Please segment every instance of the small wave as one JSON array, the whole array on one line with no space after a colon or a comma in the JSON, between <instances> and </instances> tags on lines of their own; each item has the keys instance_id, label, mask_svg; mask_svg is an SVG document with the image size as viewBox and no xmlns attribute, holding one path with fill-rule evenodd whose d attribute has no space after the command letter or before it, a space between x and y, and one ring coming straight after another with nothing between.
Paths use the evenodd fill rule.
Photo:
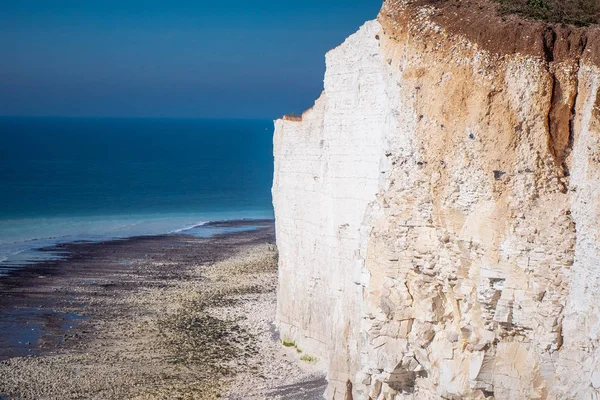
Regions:
<instances>
[{"instance_id":1,"label":"small wave","mask_svg":"<svg viewBox=\"0 0 600 400\"><path fill-rule=\"evenodd\" d=\"M10 241L0 241L0 245L8 245L25 243L29 243L38 241L49 240L53 240L66 239L71 237L71 235L61 235L59 236L46 236L31 238L25 238L20 240Z\"/></svg>"},{"instance_id":2,"label":"small wave","mask_svg":"<svg viewBox=\"0 0 600 400\"><path fill-rule=\"evenodd\" d=\"M169 232L169 234L175 234L184 232L188 230L194 229L205 225L209 223L211 221L199 221L192 225L188 226L178 229L174 230Z\"/></svg>"},{"instance_id":3,"label":"small wave","mask_svg":"<svg viewBox=\"0 0 600 400\"><path fill-rule=\"evenodd\" d=\"M0 257L0 264L9 261L31 249L22 249L14 250L16 249L12 249L7 252L3 252L5 253Z\"/></svg>"}]
</instances>

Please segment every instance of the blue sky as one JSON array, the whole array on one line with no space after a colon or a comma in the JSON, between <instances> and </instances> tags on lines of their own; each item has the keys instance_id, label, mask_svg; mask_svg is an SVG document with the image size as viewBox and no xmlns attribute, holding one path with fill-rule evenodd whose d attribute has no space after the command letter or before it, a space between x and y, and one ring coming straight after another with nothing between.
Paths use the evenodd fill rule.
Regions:
<instances>
[{"instance_id":1,"label":"blue sky","mask_svg":"<svg viewBox=\"0 0 600 400\"><path fill-rule=\"evenodd\" d=\"M382 0L305 0L296 2L257 0L252 1L118 0L7 0L0 2L0 115L160 117L273 118L289 112L300 112L309 107L322 90L325 52L337 45L369 19L375 18Z\"/></svg>"}]
</instances>

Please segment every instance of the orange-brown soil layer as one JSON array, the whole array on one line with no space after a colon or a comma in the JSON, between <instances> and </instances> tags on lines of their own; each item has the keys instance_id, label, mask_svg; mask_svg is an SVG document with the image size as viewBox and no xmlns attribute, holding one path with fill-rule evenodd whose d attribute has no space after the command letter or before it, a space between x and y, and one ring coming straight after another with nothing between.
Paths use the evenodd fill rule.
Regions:
<instances>
[{"instance_id":1,"label":"orange-brown soil layer","mask_svg":"<svg viewBox=\"0 0 600 400\"><path fill-rule=\"evenodd\" d=\"M547 60L560 62L569 59L580 59L600 66L600 26L578 27L527 19L517 15L507 15L500 12L498 4L483 0L412 0L407 1L395 0L388 0L383 8L384 16L397 20L407 26L419 16L424 10L428 8L429 19L450 34L462 36L482 49L498 55L509 55L519 53L524 55L537 56Z\"/></svg>"}]
</instances>

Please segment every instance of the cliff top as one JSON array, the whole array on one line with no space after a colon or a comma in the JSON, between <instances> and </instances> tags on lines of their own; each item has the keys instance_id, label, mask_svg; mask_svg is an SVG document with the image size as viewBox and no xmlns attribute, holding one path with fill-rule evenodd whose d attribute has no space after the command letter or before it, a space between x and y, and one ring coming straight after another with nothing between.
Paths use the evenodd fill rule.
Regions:
<instances>
[{"instance_id":1,"label":"cliff top","mask_svg":"<svg viewBox=\"0 0 600 400\"><path fill-rule=\"evenodd\" d=\"M584 59L600 66L600 25L596 24L600 19L600 0L386 0L379 17L387 28L392 29L396 26L413 26L426 15L428 20L441 27L449 34L461 36L483 49L495 54L520 54L540 57L550 62L556 61ZM385 23L385 19L400 23L393 26ZM574 26L575 22L581 25L593 23L589 26ZM586 6L575 6L579 4Z\"/></svg>"},{"instance_id":2,"label":"cliff top","mask_svg":"<svg viewBox=\"0 0 600 400\"><path fill-rule=\"evenodd\" d=\"M500 5L499 10L502 14L516 14L528 18L556 23L567 24L571 24L577 26L586 26L600 23L600 0L492 0Z\"/></svg>"}]
</instances>

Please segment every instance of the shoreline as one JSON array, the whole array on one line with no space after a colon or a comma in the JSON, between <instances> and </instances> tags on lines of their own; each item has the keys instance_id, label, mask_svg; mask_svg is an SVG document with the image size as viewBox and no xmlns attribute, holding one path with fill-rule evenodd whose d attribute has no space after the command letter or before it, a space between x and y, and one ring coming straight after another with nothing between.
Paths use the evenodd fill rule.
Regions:
<instances>
[{"instance_id":1,"label":"shoreline","mask_svg":"<svg viewBox=\"0 0 600 400\"><path fill-rule=\"evenodd\" d=\"M275 316L277 279L273 221L266 227L204 238L180 234L141 237L94 243L73 243L62 246L70 253L66 259L49 261L24 268L19 274L0 278L0 322L13 312L14 326L26 327L15 332L26 332L32 322L39 325L31 335L39 334L39 345L22 343L12 350L13 355L33 354L29 357L10 357L8 346L0 346L0 373L5 379L0 384L0 398L164 398L174 397L208 399L217 395L230 399L273 398L320 399L326 384L318 366L299 361L300 355L280 344L272 324ZM213 224L227 227L256 224L256 221L218 221ZM7 332L0 330L0 338L6 340Z\"/></svg>"},{"instance_id":2,"label":"shoreline","mask_svg":"<svg viewBox=\"0 0 600 400\"><path fill-rule=\"evenodd\" d=\"M186 216L175 214L144 214L128 216L118 216L60 217L56 217L26 219L0 220L0 230L11 233L11 237L4 235L0 238L0 279L14 271L24 267L65 258L61 246L79 243L96 243L150 236L157 236L177 234L187 234L209 237L215 234L235 232L255 221L258 225L271 222L273 217L259 211L255 216L238 217L228 218L224 215L194 215ZM43 226L32 230L30 225ZM47 226L56 226L50 230Z\"/></svg>"}]
</instances>

